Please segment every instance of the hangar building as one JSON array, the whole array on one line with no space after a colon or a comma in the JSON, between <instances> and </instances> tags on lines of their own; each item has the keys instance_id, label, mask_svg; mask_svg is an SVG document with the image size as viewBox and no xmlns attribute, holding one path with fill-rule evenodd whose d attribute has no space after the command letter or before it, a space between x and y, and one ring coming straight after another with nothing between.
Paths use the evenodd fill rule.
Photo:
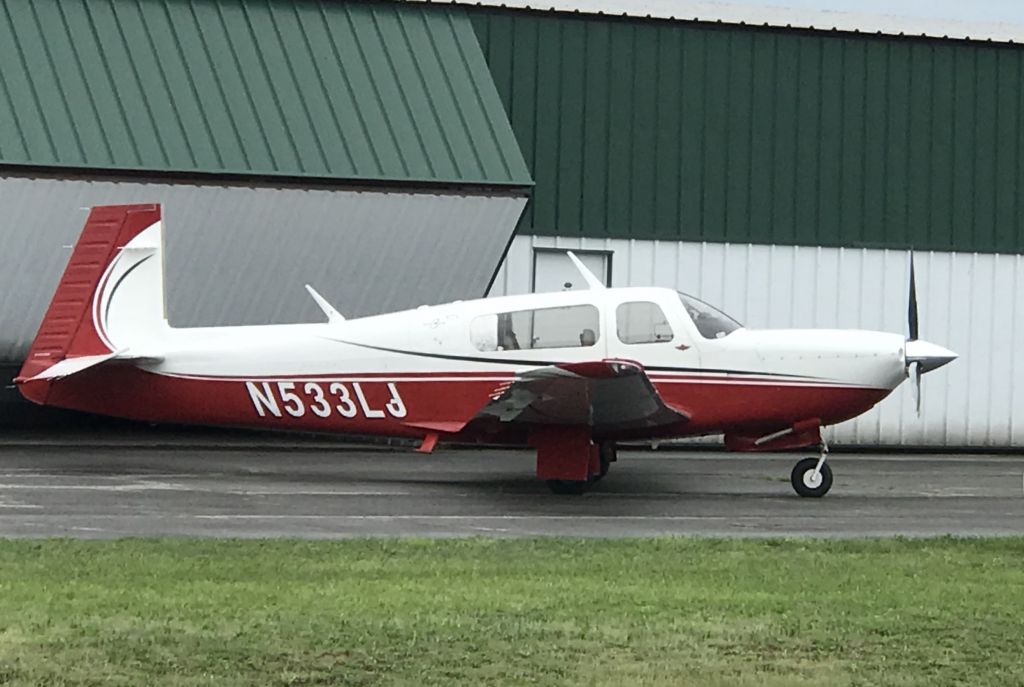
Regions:
<instances>
[{"instance_id":1,"label":"hangar building","mask_svg":"<svg viewBox=\"0 0 1024 687\"><path fill-rule=\"evenodd\" d=\"M300 286L308 281L353 315L460 297L555 288L576 280L562 252L574 248L613 285L656 284L693 292L753 327L847 327L905 330L908 249L915 249L923 337L956 349L962 359L926 378L922 418L915 417L908 389L901 389L870 414L831 432L836 443L1008 448L1024 446L1024 363L1013 356L1024 334L1022 247L1024 243L1024 26L680 0L468 3L329 0L141 0L131 3L0 0L0 228L10 248L0 256L0 356L15 366L38 322L83 216L80 206L124 200L155 200L167 203L169 306L172 324L285 321L317 317Z\"/></svg>"}]
</instances>

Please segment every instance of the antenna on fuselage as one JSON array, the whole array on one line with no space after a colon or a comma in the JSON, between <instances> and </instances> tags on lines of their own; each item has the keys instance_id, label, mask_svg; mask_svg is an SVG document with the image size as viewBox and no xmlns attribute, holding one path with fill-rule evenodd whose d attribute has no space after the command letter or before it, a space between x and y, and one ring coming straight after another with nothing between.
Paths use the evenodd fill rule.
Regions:
<instances>
[{"instance_id":1,"label":"antenna on fuselage","mask_svg":"<svg viewBox=\"0 0 1024 687\"><path fill-rule=\"evenodd\" d=\"M328 323L333 324L344 322L345 318L325 299L310 285L306 283L305 287L316 303L328 318Z\"/></svg>"},{"instance_id":2,"label":"antenna on fuselage","mask_svg":"<svg viewBox=\"0 0 1024 687\"><path fill-rule=\"evenodd\" d=\"M573 263L584 279L587 283L590 289L595 290L601 290L606 288L604 282L591 272L575 254L571 251L567 251L566 254Z\"/></svg>"}]
</instances>

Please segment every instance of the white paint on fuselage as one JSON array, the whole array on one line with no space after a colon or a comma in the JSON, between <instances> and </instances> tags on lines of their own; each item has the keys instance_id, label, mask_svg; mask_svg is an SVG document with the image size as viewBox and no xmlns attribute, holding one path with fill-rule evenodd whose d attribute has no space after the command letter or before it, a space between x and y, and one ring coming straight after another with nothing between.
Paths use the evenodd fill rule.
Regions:
<instances>
[{"instance_id":1,"label":"white paint on fuselage","mask_svg":"<svg viewBox=\"0 0 1024 687\"><path fill-rule=\"evenodd\" d=\"M294 377L335 374L485 371L522 372L537 366L611 358L626 358L650 367L739 372L813 378L860 387L893 389L904 379L903 336L855 330L738 330L723 338L710 340L701 337L673 291L666 289L630 288L590 292L571 292L487 299L428 307L336 323L176 329L165 332L163 360L149 369L174 375L230 377ZM468 326L479 315L583 303L596 305L602 315L598 340L592 347L481 352L472 345ZM625 345L615 337L615 309L619 303L636 300L659 302L688 351L679 351L675 341L664 344Z\"/></svg>"},{"instance_id":2,"label":"white paint on fuselage","mask_svg":"<svg viewBox=\"0 0 1024 687\"><path fill-rule=\"evenodd\" d=\"M159 373L187 376L254 378L376 373L519 372L549 364L625 358L660 371L685 370L691 373L731 371L744 374L785 375L861 387L893 389L904 379L903 336L856 330L738 330L718 339L703 338L674 290L654 287L635 287L520 295L464 301L332 323L201 328L171 328L158 309L163 294L159 223L137 236L119 255L98 298L97 317L115 349L162 359L146 368ZM600 319L594 346L481 352L472 343L469 325L480 315L583 304L596 306ZM666 316L674 335L671 341L626 345L617 338L616 310L626 302L655 302Z\"/></svg>"}]
</instances>

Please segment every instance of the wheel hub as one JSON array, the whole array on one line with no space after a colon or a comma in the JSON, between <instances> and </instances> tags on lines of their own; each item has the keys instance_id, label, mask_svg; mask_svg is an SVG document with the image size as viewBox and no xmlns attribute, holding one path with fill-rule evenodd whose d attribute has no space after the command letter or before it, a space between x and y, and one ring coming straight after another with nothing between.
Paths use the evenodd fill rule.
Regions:
<instances>
[{"instance_id":1,"label":"wheel hub","mask_svg":"<svg viewBox=\"0 0 1024 687\"><path fill-rule=\"evenodd\" d=\"M811 469L803 474L803 481L804 485L811 489L815 489L821 485L823 480L821 472Z\"/></svg>"}]
</instances>

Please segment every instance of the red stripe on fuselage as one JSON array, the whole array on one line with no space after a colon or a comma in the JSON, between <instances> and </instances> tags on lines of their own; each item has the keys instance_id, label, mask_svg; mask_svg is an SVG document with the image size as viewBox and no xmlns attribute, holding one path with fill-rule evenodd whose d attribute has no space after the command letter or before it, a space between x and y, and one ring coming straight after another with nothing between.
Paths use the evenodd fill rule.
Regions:
<instances>
[{"instance_id":1,"label":"red stripe on fuselage","mask_svg":"<svg viewBox=\"0 0 1024 687\"><path fill-rule=\"evenodd\" d=\"M806 383L795 384L789 383L739 382L728 384L717 381L710 383L697 379L691 381L654 382L654 386L664 401L672 407L687 413L692 420L686 426L686 434L701 434L748 429L753 433L763 429L770 432L810 418L820 418L823 425L835 424L855 417L865 412L887 396L892 390L885 389Z\"/></svg>"},{"instance_id":2,"label":"red stripe on fuselage","mask_svg":"<svg viewBox=\"0 0 1024 687\"><path fill-rule=\"evenodd\" d=\"M144 421L195 424L241 426L290 430L419 437L423 435L423 430L410 427L406 423L446 421L465 422L490 400L490 395L502 381L469 378L454 382L402 381L402 375L381 376L365 382L347 381L340 375L324 378L296 377L246 380L201 379L171 376L144 371L130 365L111 364L100 370L90 370L53 382L46 403L50 405ZM394 385L400 400L401 417L394 415L396 404L389 383ZM32 399L32 381L21 386L24 394ZM246 382L252 382L257 400ZM331 389L334 382L342 386Z\"/></svg>"},{"instance_id":3,"label":"red stripe on fuselage","mask_svg":"<svg viewBox=\"0 0 1024 687\"><path fill-rule=\"evenodd\" d=\"M209 381L242 381L337 380L384 379L476 379L501 380L517 378L517 373L510 371L493 371L454 371L386 372L331 373L245 376L237 375L208 375L188 373L161 372L162 376ZM648 375L653 383L682 383L705 382L711 384L741 384L794 385L818 388L830 386L865 388L851 383L820 378L785 376L768 374L756 375L740 373L716 372L695 374L690 372L679 374L659 372Z\"/></svg>"},{"instance_id":4,"label":"red stripe on fuselage","mask_svg":"<svg viewBox=\"0 0 1024 687\"><path fill-rule=\"evenodd\" d=\"M663 383L695 383L722 384L756 384L810 386L817 388L826 387L841 387L864 388L862 385L846 382L821 378L784 376L767 374L762 375L739 374L726 372L719 373L693 374L689 373L679 374L648 374L651 381L656 384Z\"/></svg>"},{"instance_id":5,"label":"red stripe on fuselage","mask_svg":"<svg viewBox=\"0 0 1024 687\"><path fill-rule=\"evenodd\" d=\"M50 405L145 421L232 426L375 435L421 437L424 431L412 424L447 422L458 426L471 420L513 377L492 373L359 373L347 375L237 379L208 379L172 376L144 371L130 365L115 363L53 382L46 403ZM666 403L688 415L689 421L636 436L680 436L742 430L755 432L762 428L772 431L812 417L821 418L823 424L834 424L863 413L887 395L890 390L852 387L750 383L705 383L699 378L653 383ZM478 440L480 428L471 426L455 439ZM21 387L26 396L33 399L33 386L44 382L28 382ZM287 410L299 407L293 396L297 396L303 411L295 416ZM259 402L245 382L252 382ZM444 380L428 379L435 374Z\"/></svg>"},{"instance_id":6,"label":"red stripe on fuselage","mask_svg":"<svg viewBox=\"0 0 1024 687\"><path fill-rule=\"evenodd\" d=\"M205 381L296 381L337 380L382 379L386 380L405 379L463 378L468 379L499 380L512 380L515 376L515 372L491 371L451 371L447 372L431 371L421 372L368 372L273 375L244 376L238 375L208 375L185 373L161 372L161 375L175 378Z\"/></svg>"}]
</instances>

